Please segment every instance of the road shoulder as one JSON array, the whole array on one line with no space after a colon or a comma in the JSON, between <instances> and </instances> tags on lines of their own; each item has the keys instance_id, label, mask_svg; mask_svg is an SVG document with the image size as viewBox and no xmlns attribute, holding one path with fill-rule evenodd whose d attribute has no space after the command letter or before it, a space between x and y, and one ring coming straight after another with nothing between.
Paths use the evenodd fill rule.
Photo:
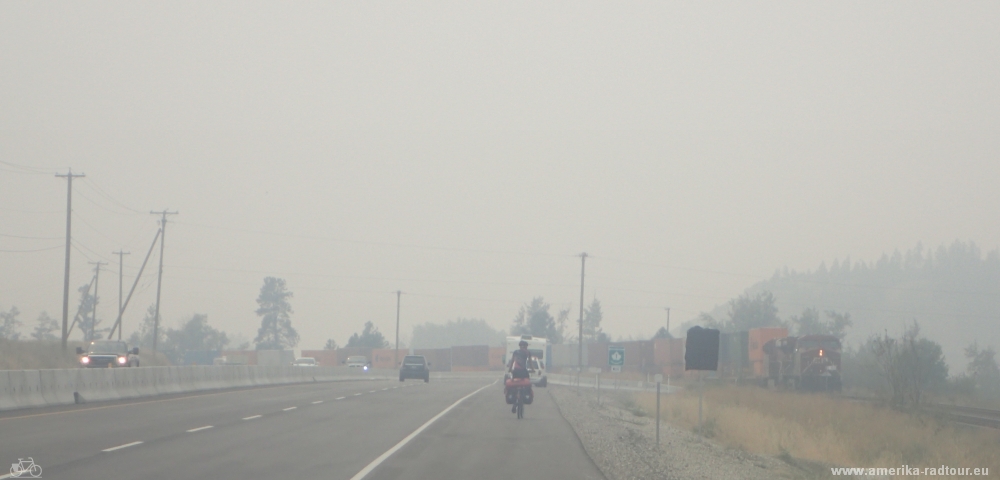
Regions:
<instances>
[{"instance_id":1,"label":"road shoulder","mask_svg":"<svg viewBox=\"0 0 1000 480\"><path fill-rule=\"evenodd\" d=\"M795 478L801 473L777 459L722 447L698 436L665 423L661 424L661 446L655 444L655 419L636 416L605 394L601 406L597 405L596 392L589 388L580 389L564 386L551 386L551 393L562 415L575 431L588 455L609 480L642 479L685 479L730 478L756 479Z\"/></svg>"}]
</instances>

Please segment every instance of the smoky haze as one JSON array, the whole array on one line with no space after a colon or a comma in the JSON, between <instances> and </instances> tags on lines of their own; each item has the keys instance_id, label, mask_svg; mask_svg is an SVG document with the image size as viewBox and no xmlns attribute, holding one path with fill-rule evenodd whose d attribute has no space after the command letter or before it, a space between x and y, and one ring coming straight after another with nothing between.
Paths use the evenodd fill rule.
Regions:
<instances>
[{"instance_id":1,"label":"smoky haze","mask_svg":"<svg viewBox=\"0 0 1000 480\"><path fill-rule=\"evenodd\" d=\"M125 280L134 277L158 226L149 210L177 210L167 227L162 316L171 328L199 312L216 328L253 338L259 325L255 300L266 275L286 279L302 348L321 348L329 337L342 345L369 320L394 341L397 290L401 290L401 332L411 336L415 326L464 318L485 320L493 329L507 329L520 306L537 296L578 316L581 252L588 252L585 296L602 300L605 330L613 336L648 336L664 324L670 306L673 326L712 309L784 267L804 271L841 258L875 261L884 253L969 239L988 252L1000 246L1000 202L994 181L1000 177L998 3L817 4L787 3L394 3L63 3L5 2L0 9L0 310L17 305L28 328L40 311L61 315L66 182L51 175L72 169L88 176L74 182L71 311L92 275L88 261L109 261L101 280L99 315L110 325L117 300L117 249L125 248ZM155 299L155 276L146 271L126 316L126 337ZM1000 347L1000 337L984 338L976 323L943 326L964 332L944 346L953 369L962 345L978 338ZM881 328L857 322L848 338L860 338Z\"/></svg>"}]
</instances>

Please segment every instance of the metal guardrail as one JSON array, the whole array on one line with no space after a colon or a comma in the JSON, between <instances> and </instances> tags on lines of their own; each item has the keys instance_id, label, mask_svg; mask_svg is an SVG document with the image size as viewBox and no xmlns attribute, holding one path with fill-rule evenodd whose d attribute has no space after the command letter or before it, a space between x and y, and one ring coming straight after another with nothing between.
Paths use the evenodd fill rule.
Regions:
<instances>
[{"instance_id":1,"label":"metal guardrail","mask_svg":"<svg viewBox=\"0 0 1000 480\"><path fill-rule=\"evenodd\" d=\"M597 389L599 383L601 391L612 391L616 390L640 392L656 392L656 382L649 382L632 380L616 379L614 374L609 374L601 375L599 379L597 375L593 374L570 375L560 374L548 374L548 382L559 385L574 386ZM680 391L679 387L668 385L665 383L661 385L661 393L670 393Z\"/></svg>"}]
</instances>

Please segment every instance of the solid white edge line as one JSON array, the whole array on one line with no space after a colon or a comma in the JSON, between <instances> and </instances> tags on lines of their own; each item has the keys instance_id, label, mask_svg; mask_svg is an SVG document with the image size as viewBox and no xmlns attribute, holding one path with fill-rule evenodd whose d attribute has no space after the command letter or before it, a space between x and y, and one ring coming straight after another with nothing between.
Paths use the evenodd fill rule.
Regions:
<instances>
[{"instance_id":1,"label":"solid white edge line","mask_svg":"<svg viewBox=\"0 0 1000 480\"><path fill-rule=\"evenodd\" d=\"M298 407L292 406L294 407L290 407L282 409L282 411L288 411L296 409Z\"/></svg>"},{"instance_id":2,"label":"solid white edge line","mask_svg":"<svg viewBox=\"0 0 1000 480\"><path fill-rule=\"evenodd\" d=\"M110 452L122 449L141 444L144 443L141 441L138 441L130 443L102 450L102 452Z\"/></svg>"},{"instance_id":3,"label":"solid white edge line","mask_svg":"<svg viewBox=\"0 0 1000 480\"><path fill-rule=\"evenodd\" d=\"M263 416L258 414L259 415L255 415L247 417L242 418L242 420L250 420L258 418L260 418Z\"/></svg>"},{"instance_id":4,"label":"solid white edge line","mask_svg":"<svg viewBox=\"0 0 1000 480\"><path fill-rule=\"evenodd\" d=\"M192 433L212 428L214 427L210 425L206 426L205 426L192 429L185 431L188 433Z\"/></svg>"},{"instance_id":5,"label":"solid white edge line","mask_svg":"<svg viewBox=\"0 0 1000 480\"><path fill-rule=\"evenodd\" d=\"M484 386L461 398L451 405L433 417L395 445L370 463L363 469L353 476L350 480L360 480L365 477L393 454L404 446L423 431L454 408L470 397L495 384L496 380L492 383Z\"/></svg>"}]
</instances>

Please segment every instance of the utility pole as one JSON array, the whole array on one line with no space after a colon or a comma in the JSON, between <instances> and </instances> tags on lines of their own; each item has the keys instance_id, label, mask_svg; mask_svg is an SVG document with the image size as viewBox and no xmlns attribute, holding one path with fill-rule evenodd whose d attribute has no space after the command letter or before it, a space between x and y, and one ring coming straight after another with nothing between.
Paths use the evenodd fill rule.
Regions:
<instances>
[{"instance_id":1,"label":"utility pole","mask_svg":"<svg viewBox=\"0 0 1000 480\"><path fill-rule=\"evenodd\" d=\"M160 305L163 267L163 256L165 240L165 232L167 221L167 215L177 215L177 211L171 212L164 210L159 212L155 212L151 211L150 214L157 215L161 215L160 228L160 246L159 267L157 287L156 302L154 320L153 343L153 353L155 357L157 349L159 315Z\"/></svg>"},{"instance_id":2,"label":"utility pole","mask_svg":"<svg viewBox=\"0 0 1000 480\"><path fill-rule=\"evenodd\" d=\"M665 307L665 309L667 313L667 318L666 327L668 335L671 333L669 332L670 326L670 307ZM672 334L671 337L672 339Z\"/></svg>"},{"instance_id":3,"label":"utility pole","mask_svg":"<svg viewBox=\"0 0 1000 480\"><path fill-rule=\"evenodd\" d=\"M582 372L583 361L583 319L584 297L584 287L585 265L585 261L588 255L585 251L584 253L580 254L581 260L581 288L580 303L579 326L579 339L578 362L578 372Z\"/></svg>"},{"instance_id":4,"label":"utility pole","mask_svg":"<svg viewBox=\"0 0 1000 480\"><path fill-rule=\"evenodd\" d=\"M130 254L130 252L125 252L121 250L111 253L119 255L119 292L118 313L119 317L122 313L123 289L123 255ZM121 330L119 327L118 336L118 340L121 340Z\"/></svg>"},{"instance_id":5,"label":"utility pole","mask_svg":"<svg viewBox=\"0 0 1000 480\"><path fill-rule=\"evenodd\" d=\"M85 174L72 174L71 168L66 175L55 174L55 176L61 178L67 178L67 206L66 229L65 261L64 282L64 287L62 319L62 331L61 346L64 353L67 349L68 329L68 313L69 291L70 261L71 233L72 191L72 182L73 178L85 177Z\"/></svg>"},{"instance_id":6,"label":"utility pole","mask_svg":"<svg viewBox=\"0 0 1000 480\"><path fill-rule=\"evenodd\" d=\"M96 316L96 312L98 300L99 273L102 265L107 265L107 263L98 261L99 262L89 262L87 263L95 265L94 295L93 297L94 301L92 310L92 314L89 339L95 338L95 332L97 320Z\"/></svg>"},{"instance_id":7,"label":"utility pole","mask_svg":"<svg viewBox=\"0 0 1000 480\"><path fill-rule=\"evenodd\" d=\"M397 290L397 307L396 326L394 358L394 363L398 368L399 364L398 356L399 340L399 325L400 313L401 291Z\"/></svg>"}]
</instances>

